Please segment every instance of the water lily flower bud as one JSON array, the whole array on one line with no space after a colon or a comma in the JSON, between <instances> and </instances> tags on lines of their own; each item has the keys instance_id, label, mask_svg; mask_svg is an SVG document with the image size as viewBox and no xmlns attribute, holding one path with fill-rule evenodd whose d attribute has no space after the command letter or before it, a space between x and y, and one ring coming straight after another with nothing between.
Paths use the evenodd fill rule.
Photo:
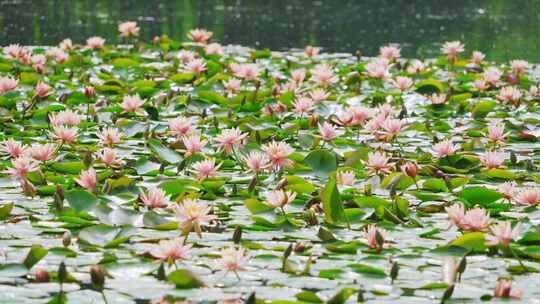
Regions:
<instances>
[{"instance_id":1,"label":"water lily flower bud","mask_svg":"<svg viewBox=\"0 0 540 304\"><path fill-rule=\"evenodd\" d=\"M233 241L235 244L239 244L241 240L242 236L242 226L238 225L235 230L233 234Z\"/></svg>"},{"instance_id":2,"label":"water lily flower bud","mask_svg":"<svg viewBox=\"0 0 540 304\"><path fill-rule=\"evenodd\" d=\"M71 235L70 231L66 231L63 235L62 239L64 247L69 247L71 243Z\"/></svg>"},{"instance_id":3,"label":"water lily flower bud","mask_svg":"<svg viewBox=\"0 0 540 304\"><path fill-rule=\"evenodd\" d=\"M42 268L38 268L36 271L35 277L35 281L39 283L48 282L50 281L50 276L47 270L46 270Z\"/></svg>"},{"instance_id":4,"label":"water lily flower bud","mask_svg":"<svg viewBox=\"0 0 540 304\"><path fill-rule=\"evenodd\" d=\"M105 280L105 271L103 267L98 265L95 265L90 268L91 281L94 288L98 290L102 290L104 286Z\"/></svg>"},{"instance_id":5,"label":"water lily flower bud","mask_svg":"<svg viewBox=\"0 0 540 304\"><path fill-rule=\"evenodd\" d=\"M96 93L96 92L95 88L91 86L87 86L86 88L85 86L84 93L87 98L91 98L95 97Z\"/></svg>"},{"instance_id":6,"label":"water lily flower bud","mask_svg":"<svg viewBox=\"0 0 540 304\"><path fill-rule=\"evenodd\" d=\"M418 168L418 166L414 163L412 162L408 162L401 166L402 173L410 177L414 178L417 176Z\"/></svg>"}]
</instances>

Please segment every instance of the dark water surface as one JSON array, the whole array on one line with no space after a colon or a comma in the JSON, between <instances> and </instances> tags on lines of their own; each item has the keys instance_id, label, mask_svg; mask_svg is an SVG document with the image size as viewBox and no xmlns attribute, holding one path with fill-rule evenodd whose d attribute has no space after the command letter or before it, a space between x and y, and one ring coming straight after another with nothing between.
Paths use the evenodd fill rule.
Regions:
<instances>
[{"instance_id":1,"label":"dark water surface","mask_svg":"<svg viewBox=\"0 0 540 304\"><path fill-rule=\"evenodd\" d=\"M185 39L185 32L194 27L204 27L213 31L217 39L222 42L279 50L311 44L324 47L328 51L351 52L359 50L368 55L375 54L379 46L391 42L401 44L405 56L432 56L437 53L441 42L448 40L463 40L469 52L476 49L486 52L488 59L499 60L521 58L540 63L540 34L540 0L331 0L323 1L295 0L239 0L233 1L213 0L122 0L0 0L0 44L17 43L32 45L52 45L69 36L78 43L93 35L105 36L109 42L118 41L117 24L122 21L137 20L142 26L141 37L147 41L157 34L167 34L176 39Z\"/></svg>"}]
</instances>

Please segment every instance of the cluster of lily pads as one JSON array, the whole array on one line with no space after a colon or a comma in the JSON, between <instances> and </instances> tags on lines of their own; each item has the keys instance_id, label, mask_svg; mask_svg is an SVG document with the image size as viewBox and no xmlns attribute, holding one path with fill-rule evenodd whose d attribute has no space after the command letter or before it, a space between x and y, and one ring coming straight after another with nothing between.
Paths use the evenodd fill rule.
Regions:
<instances>
[{"instance_id":1,"label":"cluster of lily pads","mask_svg":"<svg viewBox=\"0 0 540 304\"><path fill-rule=\"evenodd\" d=\"M501 298L540 301L536 286L540 284L540 251L538 149L540 117L537 67L521 59L502 64L488 61L480 51L467 56L462 42L445 42L439 59L402 59L398 45L382 46L378 57L323 53L316 47L280 52L211 43L212 33L202 29L190 30L187 43L161 36L148 43L138 41L139 27L134 21L119 25L121 44L111 45L102 37L91 37L82 45L66 39L56 47L4 46L0 61L1 184L0 301L38 303L177 303L181 301L233 303L334 303L358 302L429 303L461 300L471 302Z\"/></svg>"}]
</instances>

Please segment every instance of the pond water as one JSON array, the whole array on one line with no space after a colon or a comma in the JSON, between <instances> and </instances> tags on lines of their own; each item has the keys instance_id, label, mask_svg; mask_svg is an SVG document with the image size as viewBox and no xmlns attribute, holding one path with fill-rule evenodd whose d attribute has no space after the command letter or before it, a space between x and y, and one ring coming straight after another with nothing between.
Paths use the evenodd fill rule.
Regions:
<instances>
[{"instance_id":1,"label":"pond water","mask_svg":"<svg viewBox=\"0 0 540 304\"><path fill-rule=\"evenodd\" d=\"M540 25L539 2L535 0L479 0L475 1L461 0L446 1L442 0L364 0L317 1L303 0L281 1L253 0L221 1L174 0L147 1L111 1L103 0L81 1L33 0L2 0L0 4L0 43L4 45L10 43L48 45L55 44L65 37L70 37L78 42L94 35L104 36L111 42L117 40L117 25L120 21L137 20L142 26L142 38L147 41L156 35L167 34L175 39L184 38L187 31L194 27L203 27L213 31L217 40L222 42L278 50L300 47L309 44L323 46L327 51L352 52L359 50L368 55L375 55L379 46L388 43L401 43L404 55L410 57L433 57L438 51L440 43L449 40L463 40L468 50L477 49L483 51L491 60L503 60L525 58L533 62L540 62L540 55L537 51L540 39L536 32Z\"/></svg>"}]
</instances>

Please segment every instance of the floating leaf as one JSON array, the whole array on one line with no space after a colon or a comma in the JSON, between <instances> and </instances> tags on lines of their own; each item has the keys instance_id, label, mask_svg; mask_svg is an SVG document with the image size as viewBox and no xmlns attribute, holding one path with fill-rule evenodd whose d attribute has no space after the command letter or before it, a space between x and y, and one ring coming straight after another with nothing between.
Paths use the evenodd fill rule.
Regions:
<instances>
[{"instance_id":1,"label":"floating leaf","mask_svg":"<svg viewBox=\"0 0 540 304\"><path fill-rule=\"evenodd\" d=\"M48 250L43 247L39 245L33 245L24 260L23 263L29 270L43 258L47 255L48 251Z\"/></svg>"},{"instance_id":2,"label":"floating leaf","mask_svg":"<svg viewBox=\"0 0 540 304\"><path fill-rule=\"evenodd\" d=\"M450 245L464 248L468 250L475 251L485 251L486 247L485 242L485 237L484 233L480 232L469 232L471 233L466 233L450 243Z\"/></svg>"},{"instance_id":3,"label":"floating leaf","mask_svg":"<svg viewBox=\"0 0 540 304\"><path fill-rule=\"evenodd\" d=\"M65 193L65 198L71 207L77 211L77 212L86 211L92 210L98 203L98 198L91 193L85 190L75 189L77 190L72 190Z\"/></svg>"},{"instance_id":4,"label":"floating leaf","mask_svg":"<svg viewBox=\"0 0 540 304\"><path fill-rule=\"evenodd\" d=\"M327 176L331 172L336 171L338 163L336 155L334 152L327 150L314 150L307 155L304 160L312 169L317 175L322 176Z\"/></svg>"},{"instance_id":5,"label":"floating leaf","mask_svg":"<svg viewBox=\"0 0 540 304\"><path fill-rule=\"evenodd\" d=\"M3 220L9 217L14 206L14 203L12 202L5 204L0 207L0 220Z\"/></svg>"},{"instance_id":6,"label":"floating leaf","mask_svg":"<svg viewBox=\"0 0 540 304\"><path fill-rule=\"evenodd\" d=\"M182 160L182 158L178 153L162 144L161 141L154 139L148 141L148 144L151 150L162 160L170 164L179 164Z\"/></svg>"},{"instance_id":7,"label":"floating leaf","mask_svg":"<svg viewBox=\"0 0 540 304\"><path fill-rule=\"evenodd\" d=\"M321 199L325 216L326 221L332 224L342 223L347 221L344 211L340 196L336 183L335 179L331 178L330 179L327 184L321 192Z\"/></svg>"},{"instance_id":8,"label":"floating leaf","mask_svg":"<svg viewBox=\"0 0 540 304\"><path fill-rule=\"evenodd\" d=\"M470 187L463 189L459 196L462 199L472 204L478 204L484 206L494 202L502 198L502 195L496 191L484 187L478 186Z\"/></svg>"},{"instance_id":9,"label":"floating leaf","mask_svg":"<svg viewBox=\"0 0 540 304\"><path fill-rule=\"evenodd\" d=\"M168 275L168 280L175 284L176 288L185 289L199 288L205 286L204 282L200 279L192 272L188 270L184 269L179 269L172 272Z\"/></svg>"}]
</instances>

